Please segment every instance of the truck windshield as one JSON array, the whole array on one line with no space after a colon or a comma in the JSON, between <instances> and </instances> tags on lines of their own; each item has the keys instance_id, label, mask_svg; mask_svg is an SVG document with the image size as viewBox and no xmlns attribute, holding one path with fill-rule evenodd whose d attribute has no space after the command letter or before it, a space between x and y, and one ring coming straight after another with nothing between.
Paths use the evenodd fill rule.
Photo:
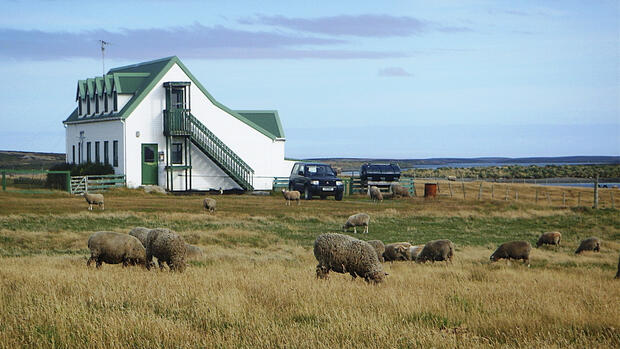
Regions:
<instances>
[{"instance_id":1,"label":"truck windshield","mask_svg":"<svg viewBox=\"0 0 620 349\"><path fill-rule=\"evenodd\" d=\"M309 165L307 166L306 167L306 174L309 176L335 176L335 174L331 168L332 167L326 166Z\"/></svg>"}]
</instances>

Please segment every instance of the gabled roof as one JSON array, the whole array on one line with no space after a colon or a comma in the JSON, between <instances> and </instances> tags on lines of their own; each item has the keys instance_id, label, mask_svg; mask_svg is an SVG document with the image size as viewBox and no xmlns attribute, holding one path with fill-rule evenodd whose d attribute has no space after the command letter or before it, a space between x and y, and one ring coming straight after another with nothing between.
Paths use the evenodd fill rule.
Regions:
<instances>
[{"instance_id":1,"label":"gabled roof","mask_svg":"<svg viewBox=\"0 0 620 349\"><path fill-rule=\"evenodd\" d=\"M284 134L276 111L246 111L250 113L259 113L255 115L245 116L232 110L215 100L211 95L176 56L111 69L102 80L109 79L113 81L113 85L118 93L134 95L121 110L115 113L94 117L87 117L79 119L77 113L77 109L62 123L74 123L96 121L102 121L110 119L123 119L127 118L174 64L178 65L190 79L213 104L224 111L272 139L283 138ZM87 79L85 84L89 97L95 92L91 89L95 79ZM264 115L263 112L272 113L271 122L269 117ZM277 127L273 123L273 118L275 118Z\"/></svg>"},{"instance_id":2,"label":"gabled roof","mask_svg":"<svg viewBox=\"0 0 620 349\"><path fill-rule=\"evenodd\" d=\"M268 132L273 135L273 138L285 138L284 132L279 118L278 112L275 110L235 110L235 112L258 125Z\"/></svg>"}]
</instances>

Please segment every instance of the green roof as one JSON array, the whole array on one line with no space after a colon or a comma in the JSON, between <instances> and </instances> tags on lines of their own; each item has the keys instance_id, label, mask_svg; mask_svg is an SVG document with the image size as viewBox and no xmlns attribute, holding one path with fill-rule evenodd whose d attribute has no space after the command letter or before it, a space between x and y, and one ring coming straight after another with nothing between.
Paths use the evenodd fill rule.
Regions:
<instances>
[{"instance_id":1,"label":"green roof","mask_svg":"<svg viewBox=\"0 0 620 349\"><path fill-rule=\"evenodd\" d=\"M276 138L285 138L284 132L279 118L278 112L274 110L235 110L235 112L246 118L251 121L260 126L271 134Z\"/></svg>"},{"instance_id":2,"label":"green roof","mask_svg":"<svg viewBox=\"0 0 620 349\"><path fill-rule=\"evenodd\" d=\"M178 65L190 79L193 84L200 89L203 93L214 105L272 139L283 138L284 134L276 111L243 111L253 115L245 116L232 110L215 100L211 95L176 56L151 61L112 69L104 76L99 79L113 81L113 85L118 93L134 95L121 110L116 113L93 117L78 118L77 109L62 123L75 123L97 121L103 121L107 119L126 119L174 64ZM90 78L85 81L85 87L89 96L93 96L95 79ZM272 113L271 117L265 116L264 113ZM80 88L80 82L78 82L78 91Z\"/></svg>"}]
</instances>

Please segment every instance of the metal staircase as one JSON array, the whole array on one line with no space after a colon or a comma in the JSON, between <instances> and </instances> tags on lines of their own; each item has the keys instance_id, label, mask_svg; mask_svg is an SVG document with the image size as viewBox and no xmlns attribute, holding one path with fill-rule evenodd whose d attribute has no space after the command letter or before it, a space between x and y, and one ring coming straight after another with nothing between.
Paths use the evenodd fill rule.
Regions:
<instances>
[{"instance_id":1,"label":"metal staircase","mask_svg":"<svg viewBox=\"0 0 620 349\"><path fill-rule=\"evenodd\" d=\"M253 178L254 170L247 164L203 124L186 109L164 110L164 132L166 136L188 136L193 144L215 163L242 188L247 191L253 191Z\"/></svg>"}]
</instances>

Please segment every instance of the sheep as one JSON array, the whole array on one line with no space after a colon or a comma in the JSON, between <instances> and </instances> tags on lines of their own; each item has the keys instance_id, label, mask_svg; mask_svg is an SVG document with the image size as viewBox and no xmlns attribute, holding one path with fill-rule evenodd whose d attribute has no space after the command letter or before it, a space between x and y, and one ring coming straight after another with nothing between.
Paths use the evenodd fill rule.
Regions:
<instances>
[{"instance_id":1,"label":"sheep","mask_svg":"<svg viewBox=\"0 0 620 349\"><path fill-rule=\"evenodd\" d=\"M388 274L383 271L382 266L377 256L375 249L368 243L346 235L334 233L320 234L315 241L314 246L314 255L318 262L316 269L316 274L317 278L327 278L330 270L339 273L349 273L354 279L358 276L363 277L366 282L381 283Z\"/></svg>"},{"instance_id":2,"label":"sheep","mask_svg":"<svg viewBox=\"0 0 620 349\"><path fill-rule=\"evenodd\" d=\"M143 244L141 245L146 246L146 240L148 233L151 229L143 227L137 227L132 229L128 234L135 237Z\"/></svg>"},{"instance_id":3,"label":"sheep","mask_svg":"<svg viewBox=\"0 0 620 349\"><path fill-rule=\"evenodd\" d=\"M110 264L117 264L122 263L123 267L130 265L145 265L145 249L138 239L133 236L121 233L100 231L102 232L96 232L89 237L88 242L88 246L91 252L91 256L87 262L87 268L94 260L96 264L96 268L100 268L103 262Z\"/></svg>"},{"instance_id":4,"label":"sheep","mask_svg":"<svg viewBox=\"0 0 620 349\"><path fill-rule=\"evenodd\" d=\"M364 213L359 213L350 216L342 227L343 232L347 230L348 228L353 227L354 229L354 233L357 233L356 228L358 226L364 226L364 230L363 233L368 233L368 229L369 225L370 217L368 214Z\"/></svg>"},{"instance_id":5,"label":"sheep","mask_svg":"<svg viewBox=\"0 0 620 349\"><path fill-rule=\"evenodd\" d=\"M367 241L375 250L378 258L380 262L385 262L385 260L383 256L383 254L385 251L385 246L383 242L379 240L369 240L371 241Z\"/></svg>"},{"instance_id":6,"label":"sheep","mask_svg":"<svg viewBox=\"0 0 620 349\"><path fill-rule=\"evenodd\" d=\"M575 252L575 254L579 254L584 251L591 251L600 252L600 239L599 239L595 237L592 237L582 240L579 246Z\"/></svg>"},{"instance_id":7,"label":"sheep","mask_svg":"<svg viewBox=\"0 0 620 349\"><path fill-rule=\"evenodd\" d=\"M203 257L203 250L198 247L193 245L187 244L186 245L186 259L191 260L197 260Z\"/></svg>"},{"instance_id":8,"label":"sheep","mask_svg":"<svg viewBox=\"0 0 620 349\"><path fill-rule=\"evenodd\" d=\"M415 261L423 249L424 247L424 245L414 245L410 246L406 254L407 254L407 256L408 260Z\"/></svg>"},{"instance_id":9,"label":"sheep","mask_svg":"<svg viewBox=\"0 0 620 349\"><path fill-rule=\"evenodd\" d=\"M381 192L378 187L374 186L371 186L369 189L369 195L373 202L377 202L375 201L382 202L383 200L383 196Z\"/></svg>"},{"instance_id":10,"label":"sheep","mask_svg":"<svg viewBox=\"0 0 620 349\"><path fill-rule=\"evenodd\" d=\"M548 233L543 233L539 238L536 244L537 248L544 244L555 245L559 246L561 241L562 236L560 232L546 232Z\"/></svg>"},{"instance_id":11,"label":"sheep","mask_svg":"<svg viewBox=\"0 0 620 349\"><path fill-rule=\"evenodd\" d=\"M215 199L209 198L205 198L203 201L203 207L204 209L209 211L210 212L215 212L216 210L216 205L217 203Z\"/></svg>"},{"instance_id":12,"label":"sheep","mask_svg":"<svg viewBox=\"0 0 620 349\"><path fill-rule=\"evenodd\" d=\"M440 240L434 240L426 243L422 249L416 257L415 261L418 263L423 263L430 260L431 262L440 261L448 261L452 263L454 252L454 245L451 241L446 239Z\"/></svg>"},{"instance_id":13,"label":"sheep","mask_svg":"<svg viewBox=\"0 0 620 349\"><path fill-rule=\"evenodd\" d=\"M104 209L104 198L103 194L92 194L85 192L82 194L89 205L89 206L88 210L92 211L92 206L94 205L98 205L103 211Z\"/></svg>"},{"instance_id":14,"label":"sheep","mask_svg":"<svg viewBox=\"0 0 620 349\"><path fill-rule=\"evenodd\" d=\"M408 260L408 254L407 256L408 251L411 246L411 244L407 242L401 242L395 243L385 245L385 250L383 256L385 261L401 261Z\"/></svg>"},{"instance_id":15,"label":"sheep","mask_svg":"<svg viewBox=\"0 0 620 349\"><path fill-rule=\"evenodd\" d=\"M287 191L286 189L282 189L282 192L284 197L286 201L286 205L290 206L290 202L293 200L297 201L297 205L301 204L300 203L300 197L301 195L299 191Z\"/></svg>"},{"instance_id":16,"label":"sheep","mask_svg":"<svg viewBox=\"0 0 620 349\"><path fill-rule=\"evenodd\" d=\"M390 189L393 194L393 197L410 197L410 194L408 190L399 184L397 183L393 183L392 185L391 183Z\"/></svg>"},{"instance_id":17,"label":"sheep","mask_svg":"<svg viewBox=\"0 0 620 349\"><path fill-rule=\"evenodd\" d=\"M171 271L183 272L186 267L185 259L187 254L187 250L184 239L169 229L157 228L149 231L146 242L146 253L147 269L150 269L152 265L152 258L153 256L157 258L160 270L164 270L164 263L168 264Z\"/></svg>"},{"instance_id":18,"label":"sheep","mask_svg":"<svg viewBox=\"0 0 620 349\"><path fill-rule=\"evenodd\" d=\"M530 243L526 241L512 241L501 244L490 257L490 260L494 262L503 259L517 259L515 260L522 259L525 265L526 262L529 268L530 266L530 257L529 257L532 247Z\"/></svg>"}]
</instances>

